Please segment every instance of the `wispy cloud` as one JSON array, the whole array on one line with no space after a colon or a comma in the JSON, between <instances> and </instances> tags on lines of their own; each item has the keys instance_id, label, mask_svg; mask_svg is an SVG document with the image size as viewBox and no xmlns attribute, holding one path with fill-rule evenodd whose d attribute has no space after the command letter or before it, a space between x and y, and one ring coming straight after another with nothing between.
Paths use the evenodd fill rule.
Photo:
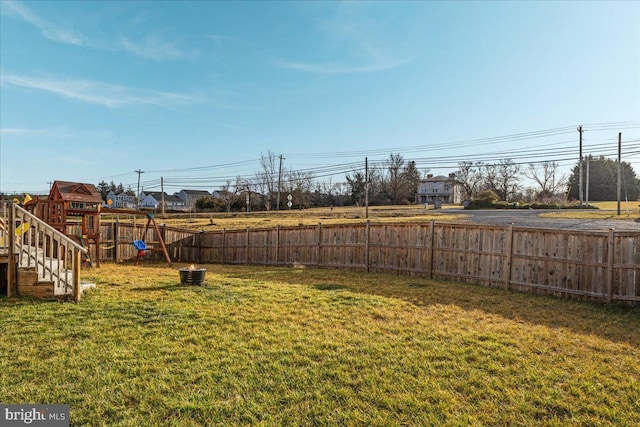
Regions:
<instances>
[{"instance_id":1,"label":"wispy cloud","mask_svg":"<svg viewBox=\"0 0 640 427\"><path fill-rule=\"evenodd\" d=\"M59 163L64 163L74 165L90 165L91 163L84 158L67 156L58 156L55 160Z\"/></svg>"},{"instance_id":2,"label":"wispy cloud","mask_svg":"<svg viewBox=\"0 0 640 427\"><path fill-rule=\"evenodd\" d=\"M157 60L170 60L194 57L195 51L182 50L177 42L162 40L158 35L149 35L139 40L134 40L130 37L115 37L111 40L100 40L93 39L77 31L72 31L43 18L22 3L14 1L3 1L3 12L10 16L18 18L33 25L42 33L44 37L52 41L65 44L87 47L92 49L112 51L120 51L146 59Z\"/></svg>"},{"instance_id":3,"label":"wispy cloud","mask_svg":"<svg viewBox=\"0 0 640 427\"><path fill-rule=\"evenodd\" d=\"M0 86L7 87L15 87L34 90L39 90L51 93L70 99L111 108L117 108L142 105L150 105L168 108L178 104L191 103L197 101L197 97L178 93L143 90L101 82L77 79L67 79L43 77L20 76L2 72L0 80Z\"/></svg>"},{"instance_id":4,"label":"wispy cloud","mask_svg":"<svg viewBox=\"0 0 640 427\"><path fill-rule=\"evenodd\" d=\"M27 137L43 135L45 132L39 130L23 128L0 128L0 136L5 136L3 137L12 136Z\"/></svg>"},{"instance_id":5,"label":"wispy cloud","mask_svg":"<svg viewBox=\"0 0 640 427\"><path fill-rule=\"evenodd\" d=\"M283 68L305 72L321 74L346 74L363 73L381 71L393 69L406 64L409 60L388 60L358 64L315 63L277 61L277 65Z\"/></svg>"},{"instance_id":6,"label":"wispy cloud","mask_svg":"<svg viewBox=\"0 0 640 427\"><path fill-rule=\"evenodd\" d=\"M48 39L57 42L74 45L82 46L88 44L88 39L82 34L65 29L43 19L31 11L22 4L14 1L3 1L3 11L9 16L17 17L33 25L40 30L43 35Z\"/></svg>"},{"instance_id":7,"label":"wispy cloud","mask_svg":"<svg viewBox=\"0 0 640 427\"><path fill-rule=\"evenodd\" d=\"M105 140L113 137L112 131L90 130L79 130L75 126L72 128L63 127L53 128L48 128L32 129L34 128L8 127L0 128L0 136L5 137L27 138L36 137L46 137L47 140L56 139L63 139L67 140L74 139L78 139Z\"/></svg>"},{"instance_id":8,"label":"wispy cloud","mask_svg":"<svg viewBox=\"0 0 640 427\"><path fill-rule=\"evenodd\" d=\"M183 50L174 42L163 41L156 37L152 36L148 36L141 41L136 42L124 37L120 41L120 47L128 53L147 59L157 60L172 59L179 59L193 56L194 54Z\"/></svg>"},{"instance_id":9,"label":"wispy cloud","mask_svg":"<svg viewBox=\"0 0 640 427\"><path fill-rule=\"evenodd\" d=\"M223 41L232 40L232 38L231 37L217 34L206 34L204 37L208 39L212 40L217 44L222 44Z\"/></svg>"},{"instance_id":10,"label":"wispy cloud","mask_svg":"<svg viewBox=\"0 0 640 427\"><path fill-rule=\"evenodd\" d=\"M323 43L327 48L327 54L331 56L333 60L325 61L313 61L277 60L276 65L282 68L310 73L327 74L346 74L374 72L394 69L411 62L410 58L398 57L390 47L381 42L374 20L368 18L366 12L367 4L345 2L337 4L333 16L316 23L317 28L323 38ZM336 61L336 57L344 58Z\"/></svg>"}]
</instances>

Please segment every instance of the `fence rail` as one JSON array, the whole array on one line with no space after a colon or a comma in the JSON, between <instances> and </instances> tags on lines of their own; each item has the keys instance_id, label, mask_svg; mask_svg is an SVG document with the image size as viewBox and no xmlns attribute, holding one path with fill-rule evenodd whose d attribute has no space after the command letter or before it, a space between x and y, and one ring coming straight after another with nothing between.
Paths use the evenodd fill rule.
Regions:
<instances>
[{"instance_id":1,"label":"fence rail","mask_svg":"<svg viewBox=\"0 0 640 427\"><path fill-rule=\"evenodd\" d=\"M426 223L326 225L198 232L167 227L159 228L172 260L181 262L286 266L295 265L414 275L437 279L448 279L535 293L545 293L565 297L585 297L607 301L640 302L640 233L609 231L596 232L442 223ZM102 224L102 242L109 248L103 251L103 260L121 261L134 258L137 253L130 242L141 237L142 229L129 224ZM145 241L153 243L157 238L154 230L149 230Z\"/></svg>"}]
</instances>

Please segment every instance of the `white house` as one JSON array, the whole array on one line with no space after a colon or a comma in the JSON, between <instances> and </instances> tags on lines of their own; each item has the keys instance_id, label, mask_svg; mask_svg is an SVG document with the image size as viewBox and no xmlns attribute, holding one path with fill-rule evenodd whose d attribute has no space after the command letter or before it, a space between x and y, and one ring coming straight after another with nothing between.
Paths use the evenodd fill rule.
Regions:
<instances>
[{"instance_id":1,"label":"white house","mask_svg":"<svg viewBox=\"0 0 640 427\"><path fill-rule=\"evenodd\" d=\"M106 207L109 208L131 209L135 208L135 196L126 194L125 192L117 193L111 191L106 195L107 201Z\"/></svg>"},{"instance_id":2,"label":"white house","mask_svg":"<svg viewBox=\"0 0 640 427\"><path fill-rule=\"evenodd\" d=\"M209 192L202 190L182 190L174 194L174 195L178 197L184 201L186 207L190 209L194 209L197 201L199 199L213 196Z\"/></svg>"},{"instance_id":3,"label":"white house","mask_svg":"<svg viewBox=\"0 0 640 427\"><path fill-rule=\"evenodd\" d=\"M141 207L155 209L162 208L163 195L164 193L164 205L165 209L184 210L185 208L185 204L183 200L178 197L174 195L168 195L167 193L157 192L141 192L139 198Z\"/></svg>"},{"instance_id":4,"label":"white house","mask_svg":"<svg viewBox=\"0 0 640 427\"><path fill-rule=\"evenodd\" d=\"M434 176L431 174L427 175L427 179L421 180L418 186L418 190L416 196L416 203L424 204L427 203L440 204L444 203L449 204L461 204L463 200L462 184L455 179L455 174L451 173L448 177L442 176Z\"/></svg>"}]
</instances>

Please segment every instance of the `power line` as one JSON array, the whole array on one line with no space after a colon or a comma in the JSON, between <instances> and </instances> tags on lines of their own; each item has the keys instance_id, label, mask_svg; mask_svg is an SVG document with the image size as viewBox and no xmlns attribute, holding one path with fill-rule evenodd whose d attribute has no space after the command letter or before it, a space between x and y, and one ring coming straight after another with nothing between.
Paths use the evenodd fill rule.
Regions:
<instances>
[{"instance_id":1,"label":"power line","mask_svg":"<svg viewBox=\"0 0 640 427\"><path fill-rule=\"evenodd\" d=\"M361 157L366 156L372 168L385 168L389 153L400 153L406 157L407 153L420 156L412 156L406 160L414 162L419 169L457 169L461 162L481 162L486 165L492 165L498 159L510 159L516 164L540 163L546 161L553 160L563 165L575 162L578 152L574 139L559 138L566 135L575 134L575 126L561 127L483 138L382 149L329 152L325 153L287 154L288 158L299 158L319 160L358 157L357 161L326 164L310 164L289 168L287 175L294 173L309 175L315 180L340 175L346 175L362 168ZM178 188L211 189L239 179L254 183L260 182L256 175L260 169L260 158L220 164L170 169L147 170L146 174L163 174L165 187ZM633 129L640 128L640 123L630 122L609 122L582 125L584 133L583 146L584 151L594 156L608 157L615 154L611 138L601 138L596 135L616 129ZM637 155L640 151L640 139L625 140L625 158ZM146 189L154 189L160 187L161 182L160 178L139 181L142 170L138 170L138 182ZM497 149L502 144L510 144L518 141L536 141L534 147ZM439 152L455 150L466 149L468 153L452 155L434 155ZM481 152L469 152L471 148L482 147ZM112 177L124 176L129 174L119 174ZM131 188L136 183L128 183ZM382 158L375 160L376 155Z\"/></svg>"}]
</instances>

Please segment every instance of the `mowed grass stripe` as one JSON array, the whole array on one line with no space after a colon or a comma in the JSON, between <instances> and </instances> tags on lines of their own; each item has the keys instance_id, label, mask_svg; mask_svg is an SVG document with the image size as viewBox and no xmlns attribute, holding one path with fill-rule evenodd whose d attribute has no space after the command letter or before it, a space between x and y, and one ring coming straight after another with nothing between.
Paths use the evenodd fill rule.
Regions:
<instances>
[{"instance_id":1,"label":"mowed grass stripe","mask_svg":"<svg viewBox=\"0 0 640 427\"><path fill-rule=\"evenodd\" d=\"M87 273L99 286L79 304L0 299L0 397L0 402L70 403L73 425L175 425L184 426L223 425L640 425L640 310L550 299L463 284L432 281L407 277L324 270L220 266L209 266L205 287L180 286L177 270L162 264L144 266L107 265Z\"/></svg>"}]
</instances>

